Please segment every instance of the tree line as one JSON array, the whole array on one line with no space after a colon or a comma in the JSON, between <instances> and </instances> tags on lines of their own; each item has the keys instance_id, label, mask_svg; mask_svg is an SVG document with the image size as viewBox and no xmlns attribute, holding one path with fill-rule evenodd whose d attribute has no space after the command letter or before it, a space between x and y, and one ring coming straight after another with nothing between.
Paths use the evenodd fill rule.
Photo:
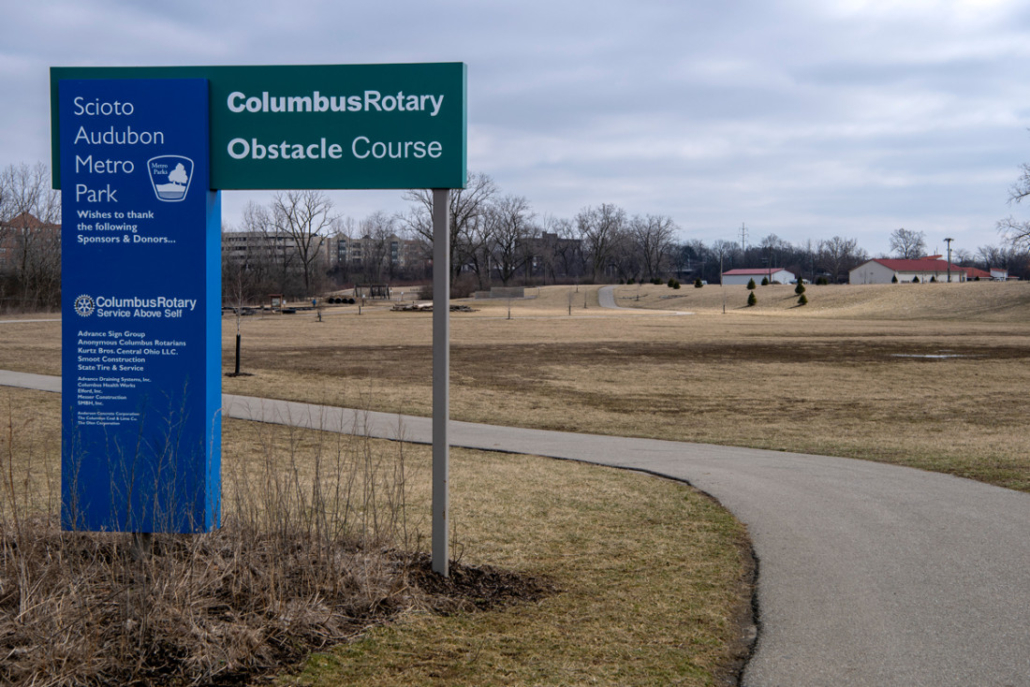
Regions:
<instances>
[{"instance_id":1,"label":"tree line","mask_svg":"<svg viewBox=\"0 0 1030 687\"><path fill-rule=\"evenodd\" d=\"M495 285L643 281L674 278L719 283L721 271L737 268L784 268L812 282L846 283L849 271L871 257L853 237L841 236L792 244L772 233L752 243L684 239L673 218L659 214L631 214L610 202L584 208L571 218L536 213L526 196L503 192L488 174L472 172L465 188L453 190L450 197L450 236L452 280L457 297ZM430 191L414 190L405 193L408 210L394 214L378 211L359 221L342 215L328 196L320 191L276 192L267 204L249 203L238 226L223 226L223 286L233 301L252 301L276 292L292 298L309 297L359 283L412 283L428 281L432 268L432 196ZM60 192L50 188L50 170L43 164L9 166L0 171L0 303L4 309L56 309L60 303ZM1030 223L1010 218L998 222L1002 243L953 251L952 263L963 266L1008 268L1010 275L1030 278ZM901 228L890 232L890 254L877 257L925 257L926 233ZM1030 165L1023 165L1021 177L1009 192L1014 204L1030 196Z\"/></svg>"},{"instance_id":2,"label":"tree line","mask_svg":"<svg viewBox=\"0 0 1030 687\"><path fill-rule=\"evenodd\" d=\"M471 173L466 187L450 193L450 263L457 296L498 285L614 281L631 277L660 278L676 268L678 228L670 217L658 215L629 216L626 211L610 203L584 209L570 220L537 215L526 197L502 192L487 174ZM359 222L339 214L326 194L316 191L277 192L267 205L248 204L240 224L223 231L223 281L254 297L273 292L295 297L307 296L357 283L426 281L430 276L433 235L431 190L411 190L403 197L410 203L408 211L392 215L378 210ZM244 243L251 245L249 251L233 248Z\"/></svg>"},{"instance_id":3,"label":"tree line","mask_svg":"<svg viewBox=\"0 0 1030 687\"><path fill-rule=\"evenodd\" d=\"M60 191L52 190L50 172L47 165L40 163L33 166L27 164L9 165L0 171L0 309L7 311L57 310L60 306L61 292L61 243L60 239L61 203Z\"/></svg>"},{"instance_id":4,"label":"tree line","mask_svg":"<svg viewBox=\"0 0 1030 687\"><path fill-rule=\"evenodd\" d=\"M666 280L671 277L719 283L721 271L737 268L784 268L812 282L847 283L849 271L872 257L854 238L840 235L821 240L792 243L772 234L748 244L720 239L709 243L696 239L684 240L673 218L657 214L631 215L624 209L608 203L587 207L569 219L537 214L526 197L503 192L488 174L472 172L466 188L451 191L449 222L451 278L457 297L494 285L571 283ZM319 191L276 195L268 207L250 206L241 229L294 237L300 247L311 246L303 225L291 224L289 207L309 196L317 197L324 217L326 257L340 235L360 240L363 253L359 262L332 261L317 273L321 287L328 290L356 282L427 280L431 273L432 231L432 193L427 190L407 191L408 211L392 215L379 210L359 222L333 214L331 205ZM1013 276L1030 277L1029 242L1008 235L1000 245L983 245L974 250L959 248L951 255L954 265L982 268L1005 267ZM927 256L926 233L900 228L889 234L890 252L875 257L918 258ZM414 245L412 260L397 262L387 245L397 238ZM280 271L278 290L289 292L287 274ZM297 274L310 262L298 255Z\"/></svg>"}]
</instances>

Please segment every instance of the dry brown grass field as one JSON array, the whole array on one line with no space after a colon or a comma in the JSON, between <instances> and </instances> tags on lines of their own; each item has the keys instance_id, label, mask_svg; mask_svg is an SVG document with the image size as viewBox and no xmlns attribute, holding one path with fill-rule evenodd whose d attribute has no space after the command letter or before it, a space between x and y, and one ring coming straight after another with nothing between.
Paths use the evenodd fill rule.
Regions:
<instances>
[{"instance_id":1,"label":"dry brown grass field","mask_svg":"<svg viewBox=\"0 0 1030 687\"><path fill-rule=\"evenodd\" d=\"M757 447L885 461L946 472L1030 491L1030 458L1026 456L1030 343L1030 283L968 283L870 286L808 286L809 305L798 308L792 286L758 287L758 305L747 309L745 287L621 286L616 291L619 306L666 312L600 310L595 286L530 288L528 299L508 301L468 301L478 311L452 314L452 418L475 422ZM386 304L370 305L359 314L355 306L328 307L318 323L313 312L244 318L242 370L252 376L225 379L225 392L423 415L431 413L431 314L391 312ZM59 375L59 322L0 326L0 368ZM225 368L232 370L234 322L224 319Z\"/></svg>"},{"instance_id":2,"label":"dry brown grass field","mask_svg":"<svg viewBox=\"0 0 1030 687\"><path fill-rule=\"evenodd\" d=\"M1030 462L1025 451L1030 400L1022 392L1030 378L1030 283L970 283L874 286L808 286L809 305L797 308L792 286L758 287L758 306L747 309L745 287L671 288L651 285L617 287L620 306L668 311L659 313L601 310L597 302L597 287L553 287L531 290L529 299L508 301L470 301L477 312L452 315L452 418L466 421L757 447L886 461L946 472L1030 491ZM226 391L425 415L431 413L431 316L426 313L399 313L380 307L328 309L321 323L305 314L248 319L244 322L243 369L254 376L226 380ZM226 327L226 366L230 364L231 328Z\"/></svg>"},{"instance_id":3,"label":"dry brown grass field","mask_svg":"<svg viewBox=\"0 0 1030 687\"><path fill-rule=\"evenodd\" d=\"M745 288L626 286L616 288L620 311L599 308L596 286L531 288L527 300L467 302L477 311L452 315L452 418L478 422L762 447L885 461L944 471L1030 492L1030 462L1025 453L1030 344L1030 283L808 287L809 305L797 308L792 286L758 287L758 306L747 309ZM741 603L746 601L744 534L726 513L684 486L589 466L456 450L452 469L454 522L466 562L491 563L553 579L562 592L516 608L441 617L416 612L340 650L313 658L296 681L302 684L449 684L669 684L712 684L732 660ZM390 311L387 304L328 307L319 323L312 312L244 318L242 378L225 378L225 392L427 415L431 412L431 315ZM9 442L4 447L16 489L29 473L42 488L20 492L35 507L54 509L59 398L39 391L3 390L0 394ZM29 316L0 325L0 368L60 375L60 322ZM276 444L301 452L335 441L310 433L226 422L226 462L229 467ZM413 473L421 473L410 503L424 510L427 449L408 448ZM225 372L232 370L234 321L223 319Z\"/></svg>"},{"instance_id":4,"label":"dry brown grass field","mask_svg":"<svg viewBox=\"0 0 1030 687\"><path fill-rule=\"evenodd\" d=\"M731 685L748 647L742 631L750 619L750 557L745 529L722 508L686 485L629 472L539 458L454 449L451 464L451 512L454 528L455 575L469 575L466 565L489 565L546 583L546 594L469 613L467 605L450 608L407 598L419 591L395 583L383 592L377 576L363 571L377 597L352 601L374 617L355 616L357 629L370 622L378 625L342 646L314 655L298 669L285 664L276 685L378 685L382 687L481 685ZM371 465L389 486L403 453L406 493L396 544L414 552L427 545L430 486L430 448L393 442L360 440L328 433L229 420L223 426L223 472L226 518L236 518L256 503L236 497L241 485L272 479L277 502L282 487L296 478L309 493L316 464L340 453L360 458L355 490L358 495ZM60 399L57 394L0 387L0 535L5 535L13 504L22 512L54 511L59 498ZM0 584L0 628L8 628L11 595ZM378 494L380 519L398 512L384 506L391 498ZM367 501L352 516L371 521ZM340 576L356 573L341 563ZM311 600L297 600L298 610ZM14 548L2 547L1 558Z\"/></svg>"}]
</instances>

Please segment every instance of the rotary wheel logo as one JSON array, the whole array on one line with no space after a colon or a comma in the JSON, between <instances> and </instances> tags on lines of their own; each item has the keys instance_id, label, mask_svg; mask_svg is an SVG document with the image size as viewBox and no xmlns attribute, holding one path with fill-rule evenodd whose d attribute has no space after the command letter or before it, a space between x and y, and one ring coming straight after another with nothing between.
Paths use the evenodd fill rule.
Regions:
<instances>
[{"instance_id":1,"label":"rotary wheel logo","mask_svg":"<svg viewBox=\"0 0 1030 687\"><path fill-rule=\"evenodd\" d=\"M94 312L95 306L93 299L87 295L81 295L74 301L74 308L77 314L83 317L88 317Z\"/></svg>"}]
</instances>

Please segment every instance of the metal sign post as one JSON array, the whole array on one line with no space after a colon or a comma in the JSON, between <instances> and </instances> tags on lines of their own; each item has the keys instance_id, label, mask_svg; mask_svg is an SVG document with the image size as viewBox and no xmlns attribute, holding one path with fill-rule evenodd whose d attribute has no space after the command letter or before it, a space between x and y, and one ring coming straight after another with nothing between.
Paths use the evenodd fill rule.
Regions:
<instances>
[{"instance_id":1,"label":"metal sign post","mask_svg":"<svg viewBox=\"0 0 1030 687\"><path fill-rule=\"evenodd\" d=\"M433 407L432 430L433 441L432 534L432 570L445 577L449 577L449 447L447 434L449 417L449 338L450 278L449 189L433 189L433 382L432 403Z\"/></svg>"}]
</instances>

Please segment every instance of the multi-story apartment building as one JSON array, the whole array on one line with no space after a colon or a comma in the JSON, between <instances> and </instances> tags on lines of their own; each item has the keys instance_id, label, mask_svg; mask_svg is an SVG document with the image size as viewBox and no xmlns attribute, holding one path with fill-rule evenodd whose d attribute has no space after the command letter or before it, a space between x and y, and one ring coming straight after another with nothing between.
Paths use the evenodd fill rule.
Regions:
<instances>
[{"instance_id":1,"label":"multi-story apartment building","mask_svg":"<svg viewBox=\"0 0 1030 687\"><path fill-rule=\"evenodd\" d=\"M236 263L252 264L259 261L281 263L297 257L299 243L295 237L286 233L242 231L243 232L224 232L222 239L223 258ZM314 236L308 245L313 259L329 260L328 249L329 238Z\"/></svg>"},{"instance_id":2,"label":"multi-story apartment building","mask_svg":"<svg viewBox=\"0 0 1030 687\"><path fill-rule=\"evenodd\" d=\"M425 265L427 260L426 251L422 243L416 240L402 238L393 233L383 238L367 236L354 238L340 234L328 240L328 251L332 265L349 274L361 274L367 278L377 280L403 273L419 272Z\"/></svg>"}]
</instances>

